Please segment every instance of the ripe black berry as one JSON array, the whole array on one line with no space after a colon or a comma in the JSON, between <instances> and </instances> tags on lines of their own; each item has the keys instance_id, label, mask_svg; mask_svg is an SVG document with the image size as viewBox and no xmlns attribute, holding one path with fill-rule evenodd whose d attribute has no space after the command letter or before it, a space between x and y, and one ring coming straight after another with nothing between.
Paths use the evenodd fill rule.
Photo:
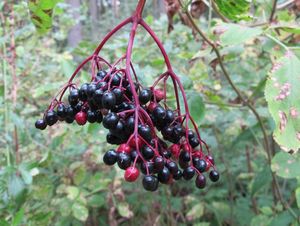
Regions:
<instances>
[{"instance_id":1,"label":"ripe black berry","mask_svg":"<svg viewBox=\"0 0 300 226\"><path fill-rule=\"evenodd\" d=\"M186 151L182 151L179 156L180 160L184 161L185 162L189 162L190 160L190 153Z\"/></svg>"},{"instance_id":2,"label":"ripe black berry","mask_svg":"<svg viewBox=\"0 0 300 226\"><path fill-rule=\"evenodd\" d=\"M111 76L111 84L112 86L116 86L120 85L121 80L121 76L118 74L114 74L112 75Z\"/></svg>"},{"instance_id":3,"label":"ripe black berry","mask_svg":"<svg viewBox=\"0 0 300 226\"><path fill-rule=\"evenodd\" d=\"M152 96L152 91L149 89L144 89L140 91L139 96L139 100L141 104L146 104L151 100Z\"/></svg>"},{"instance_id":4,"label":"ripe black berry","mask_svg":"<svg viewBox=\"0 0 300 226\"><path fill-rule=\"evenodd\" d=\"M175 120L175 116L172 110L168 109L167 111L166 109L166 114L165 121L168 123L170 123L174 121Z\"/></svg>"},{"instance_id":5,"label":"ripe black berry","mask_svg":"<svg viewBox=\"0 0 300 226\"><path fill-rule=\"evenodd\" d=\"M214 182L218 181L219 179L219 175L218 171L214 170L212 170L209 175L211 181Z\"/></svg>"},{"instance_id":6,"label":"ripe black berry","mask_svg":"<svg viewBox=\"0 0 300 226\"><path fill-rule=\"evenodd\" d=\"M69 96L69 101L73 103L74 103L78 102L79 98L79 93L78 89L71 89Z\"/></svg>"},{"instance_id":7,"label":"ripe black berry","mask_svg":"<svg viewBox=\"0 0 300 226\"><path fill-rule=\"evenodd\" d=\"M131 164L131 159L129 155L125 153L119 153L118 158L118 165L120 168L124 170L128 168Z\"/></svg>"},{"instance_id":8,"label":"ripe black berry","mask_svg":"<svg viewBox=\"0 0 300 226\"><path fill-rule=\"evenodd\" d=\"M58 117L55 111L53 110L49 110L46 114L45 118L47 125L51 126L55 124L58 120Z\"/></svg>"},{"instance_id":9,"label":"ripe black berry","mask_svg":"<svg viewBox=\"0 0 300 226\"><path fill-rule=\"evenodd\" d=\"M163 183L167 183L169 181L171 173L170 175L170 173L169 169L166 167L164 167L158 174L158 178L159 182Z\"/></svg>"},{"instance_id":10,"label":"ripe black berry","mask_svg":"<svg viewBox=\"0 0 300 226\"><path fill-rule=\"evenodd\" d=\"M191 167L190 166L188 167L187 168L183 170L183 177L185 180L189 180L192 179L195 173L195 170Z\"/></svg>"},{"instance_id":11,"label":"ripe black berry","mask_svg":"<svg viewBox=\"0 0 300 226\"><path fill-rule=\"evenodd\" d=\"M94 111L88 110L87 113L87 121L91 123L95 123L97 121L97 117Z\"/></svg>"},{"instance_id":12,"label":"ripe black berry","mask_svg":"<svg viewBox=\"0 0 300 226\"><path fill-rule=\"evenodd\" d=\"M145 175L147 176L144 176L142 183L145 190L150 191L156 191L158 187L158 181L157 177L149 175Z\"/></svg>"},{"instance_id":13,"label":"ripe black berry","mask_svg":"<svg viewBox=\"0 0 300 226\"><path fill-rule=\"evenodd\" d=\"M123 99L123 93L121 89L119 88L114 88L112 91L115 96L116 100L116 103L117 105L122 103Z\"/></svg>"},{"instance_id":14,"label":"ripe black berry","mask_svg":"<svg viewBox=\"0 0 300 226\"><path fill-rule=\"evenodd\" d=\"M141 167L141 171L143 174L147 174L147 167L148 169L148 173L151 174L153 173L155 169L154 168L154 163L152 162L147 162L149 161L145 162L142 163L140 169Z\"/></svg>"},{"instance_id":15,"label":"ripe black berry","mask_svg":"<svg viewBox=\"0 0 300 226\"><path fill-rule=\"evenodd\" d=\"M143 156L146 160L149 160L153 158L154 156L154 152L149 146L145 145L144 145L141 150L141 152Z\"/></svg>"},{"instance_id":16,"label":"ripe black berry","mask_svg":"<svg viewBox=\"0 0 300 226\"><path fill-rule=\"evenodd\" d=\"M102 103L103 91L100 89L99 89L95 90L95 91L92 98L94 104L100 108L102 108Z\"/></svg>"},{"instance_id":17,"label":"ripe black berry","mask_svg":"<svg viewBox=\"0 0 300 226\"><path fill-rule=\"evenodd\" d=\"M145 140L149 142L149 140L150 142L152 138L151 134L151 130L149 126L147 125L139 125L138 130L140 136Z\"/></svg>"},{"instance_id":18,"label":"ripe black berry","mask_svg":"<svg viewBox=\"0 0 300 226\"><path fill-rule=\"evenodd\" d=\"M195 137L191 139L190 138L189 142L192 148L196 148L199 144L199 140Z\"/></svg>"},{"instance_id":19,"label":"ripe black berry","mask_svg":"<svg viewBox=\"0 0 300 226\"><path fill-rule=\"evenodd\" d=\"M196 179L195 182L196 188L197 186L200 190L201 189L205 188L206 184L206 179L204 175L200 174L199 174Z\"/></svg>"},{"instance_id":20,"label":"ripe black berry","mask_svg":"<svg viewBox=\"0 0 300 226\"><path fill-rule=\"evenodd\" d=\"M116 113L112 112L110 113L109 113L104 117L103 122L103 126L108 129L114 129L117 125L119 120L119 116Z\"/></svg>"},{"instance_id":21,"label":"ripe black berry","mask_svg":"<svg viewBox=\"0 0 300 226\"><path fill-rule=\"evenodd\" d=\"M205 172L207 165L206 161L202 159L196 158L194 158L193 161L194 166L198 171L202 173L203 172Z\"/></svg>"},{"instance_id":22,"label":"ripe black berry","mask_svg":"<svg viewBox=\"0 0 300 226\"><path fill-rule=\"evenodd\" d=\"M103 158L103 162L107 165L113 165L117 162L118 158L118 153L114 150L112 149L108 151L104 154Z\"/></svg>"},{"instance_id":23,"label":"ripe black berry","mask_svg":"<svg viewBox=\"0 0 300 226\"><path fill-rule=\"evenodd\" d=\"M86 93L87 97L92 98L94 94L97 89L97 87L95 83L92 83L88 85L87 88Z\"/></svg>"},{"instance_id":24,"label":"ripe black berry","mask_svg":"<svg viewBox=\"0 0 300 226\"><path fill-rule=\"evenodd\" d=\"M88 84L86 83L84 83L79 90L79 98L81 101L85 101L87 100L87 96Z\"/></svg>"},{"instance_id":25,"label":"ripe black berry","mask_svg":"<svg viewBox=\"0 0 300 226\"><path fill-rule=\"evenodd\" d=\"M127 118L125 127L129 134L131 134L134 130L135 122L135 118L132 116L131 116Z\"/></svg>"},{"instance_id":26,"label":"ripe black berry","mask_svg":"<svg viewBox=\"0 0 300 226\"><path fill-rule=\"evenodd\" d=\"M155 171L159 172L161 170L164 168L165 162L162 156L156 156L154 159L154 165Z\"/></svg>"},{"instance_id":27,"label":"ripe black berry","mask_svg":"<svg viewBox=\"0 0 300 226\"><path fill-rule=\"evenodd\" d=\"M101 71L98 71L96 76L98 80L100 80L104 79L104 78L107 74L107 72L103 70L99 70Z\"/></svg>"},{"instance_id":28,"label":"ripe black berry","mask_svg":"<svg viewBox=\"0 0 300 226\"><path fill-rule=\"evenodd\" d=\"M102 106L107 109L111 109L115 106L116 102L116 98L114 93L107 91L103 94L102 99Z\"/></svg>"},{"instance_id":29,"label":"ripe black berry","mask_svg":"<svg viewBox=\"0 0 300 226\"><path fill-rule=\"evenodd\" d=\"M131 151L130 156L133 163L137 157L137 161L135 162L140 163L142 161L138 154L138 151L136 150L132 150L134 151Z\"/></svg>"},{"instance_id":30,"label":"ripe black berry","mask_svg":"<svg viewBox=\"0 0 300 226\"><path fill-rule=\"evenodd\" d=\"M59 104L57 107L57 115L62 119L63 119L67 116L66 109L65 105L63 104Z\"/></svg>"},{"instance_id":31,"label":"ripe black berry","mask_svg":"<svg viewBox=\"0 0 300 226\"><path fill-rule=\"evenodd\" d=\"M163 120L166 116L166 112L164 108L160 106L157 106L153 111L153 116L158 120Z\"/></svg>"},{"instance_id":32,"label":"ripe black berry","mask_svg":"<svg viewBox=\"0 0 300 226\"><path fill-rule=\"evenodd\" d=\"M174 174L173 175L173 179L176 180L180 180L182 177L182 172L183 171L179 170Z\"/></svg>"},{"instance_id":33,"label":"ripe black berry","mask_svg":"<svg viewBox=\"0 0 300 226\"><path fill-rule=\"evenodd\" d=\"M173 175L177 173L178 171L178 167L176 163L172 161L168 162L166 165L167 167Z\"/></svg>"},{"instance_id":34,"label":"ripe black berry","mask_svg":"<svg viewBox=\"0 0 300 226\"><path fill-rule=\"evenodd\" d=\"M47 127L47 123L42 119L40 119L35 122L35 127L38 129L43 130Z\"/></svg>"}]
</instances>

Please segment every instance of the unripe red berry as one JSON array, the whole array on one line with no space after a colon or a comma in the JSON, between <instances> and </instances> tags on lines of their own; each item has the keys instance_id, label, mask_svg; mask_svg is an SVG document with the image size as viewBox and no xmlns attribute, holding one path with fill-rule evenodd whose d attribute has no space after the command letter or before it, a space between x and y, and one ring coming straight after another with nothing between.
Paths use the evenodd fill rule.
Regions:
<instances>
[{"instance_id":1,"label":"unripe red berry","mask_svg":"<svg viewBox=\"0 0 300 226\"><path fill-rule=\"evenodd\" d=\"M157 102L158 102L165 98L165 94L163 90L161 89L155 89L154 92L155 97Z\"/></svg>"},{"instance_id":2,"label":"unripe red berry","mask_svg":"<svg viewBox=\"0 0 300 226\"><path fill-rule=\"evenodd\" d=\"M87 115L86 113L81 111L82 112L78 112L75 117L75 119L78 125L85 125L87 121Z\"/></svg>"},{"instance_id":3,"label":"unripe red berry","mask_svg":"<svg viewBox=\"0 0 300 226\"><path fill-rule=\"evenodd\" d=\"M118 147L117 152L124 152L128 154L130 154L131 150L131 147L128 145L124 143L125 144L122 144Z\"/></svg>"},{"instance_id":4,"label":"unripe red berry","mask_svg":"<svg viewBox=\"0 0 300 226\"><path fill-rule=\"evenodd\" d=\"M150 112L154 112L153 111L157 106L158 105L154 102L150 102L150 104L148 105L148 109Z\"/></svg>"},{"instance_id":5,"label":"unripe red berry","mask_svg":"<svg viewBox=\"0 0 300 226\"><path fill-rule=\"evenodd\" d=\"M133 182L136 181L139 176L139 170L135 167L132 166L128 168L125 171L124 176L125 180L129 182Z\"/></svg>"},{"instance_id":6,"label":"unripe red berry","mask_svg":"<svg viewBox=\"0 0 300 226\"><path fill-rule=\"evenodd\" d=\"M133 148L136 148L136 144L137 142L139 149L143 144L143 143L141 139L139 138L137 138L137 140L134 138L132 138L129 143L129 146Z\"/></svg>"},{"instance_id":7,"label":"unripe red berry","mask_svg":"<svg viewBox=\"0 0 300 226\"><path fill-rule=\"evenodd\" d=\"M174 157L178 158L180 153L180 145L176 144L174 144L170 146L170 150L172 154Z\"/></svg>"},{"instance_id":8,"label":"unripe red berry","mask_svg":"<svg viewBox=\"0 0 300 226\"><path fill-rule=\"evenodd\" d=\"M183 146L183 150L189 152L190 152L192 148L191 147L189 143L188 142L184 142L182 146Z\"/></svg>"}]
</instances>

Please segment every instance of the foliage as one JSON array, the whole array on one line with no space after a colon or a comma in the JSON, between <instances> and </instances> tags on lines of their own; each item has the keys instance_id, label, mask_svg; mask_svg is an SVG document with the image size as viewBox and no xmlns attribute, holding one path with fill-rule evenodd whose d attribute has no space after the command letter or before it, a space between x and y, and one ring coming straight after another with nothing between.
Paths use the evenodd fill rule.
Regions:
<instances>
[{"instance_id":1,"label":"foliage","mask_svg":"<svg viewBox=\"0 0 300 226\"><path fill-rule=\"evenodd\" d=\"M255 107L265 125L268 137L272 144L273 160L269 162L266 154L261 128L256 119L228 83L211 48L194 36L188 27L176 22L173 32L167 35L167 18L163 15L159 18L153 17L151 7L147 7L147 21L159 34L188 94L191 111L201 129L201 134L211 147L222 176L221 181L201 192L184 181L170 187L163 187L156 193L147 193L139 186L124 182L120 169L111 170L102 163L102 156L107 147L101 126L93 125L82 128L70 125L59 125L45 132L36 131L34 121L41 116L40 111L46 107L48 100L70 75L75 65L91 51L110 28L120 20L111 8L106 8L92 28L88 5L82 3L81 14L83 40L73 49L67 44L68 32L77 21L72 18L73 7L63 2L58 3L53 10L51 31L42 36L38 35L32 22L27 2L19 1L14 4L15 24L7 19L11 9L0 2L0 22L0 53L1 57L0 76L0 221L1 225L193 225L298 225L292 213L300 216L299 153L290 154L281 150L272 139L273 129L276 141L288 151L300 149L296 138L300 121L292 118L289 107L299 106L298 84L300 47L296 41L299 33L295 13L285 8L277 12L278 23L253 28L246 24L242 19L248 17L247 23L256 23L254 18L264 20L263 13L270 13L273 1L256 1L251 3L253 10L251 16L247 6L241 10L234 7L226 8L227 14L218 6L223 15L239 23L226 23L217 18L210 20L205 14L196 22L207 35L217 43L225 66L234 84ZM150 83L155 76L165 68L155 45L143 31L139 29L135 45L134 60L139 78L145 83ZM124 52L128 38L126 32L118 34L104 49L105 57L112 60ZM282 84L291 83L291 93L282 101L275 100L281 89L274 89L274 78ZM121 18L128 16L137 1L121 1ZM289 209L279 201L277 193L273 196L272 175L277 179L283 200L288 201ZM281 133L279 111L285 112L287 118L286 133ZM13 81L11 58L15 48L17 81ZM17 101L13 101L13 83L18 84ZM88 80L88 73L82 73L82 80ZM10 48L13 37L17 46ZM14 38L9 32L14 27ZM91 33L96 33L96 39L92 39Z\"/></svg>"}]
</instances>

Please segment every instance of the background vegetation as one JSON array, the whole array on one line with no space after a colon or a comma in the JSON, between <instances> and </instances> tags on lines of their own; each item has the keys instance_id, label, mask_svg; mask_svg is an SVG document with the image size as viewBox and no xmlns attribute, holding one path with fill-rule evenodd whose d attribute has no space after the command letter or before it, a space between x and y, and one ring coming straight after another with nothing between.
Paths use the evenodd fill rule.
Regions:
<instances>
[{"instance_id":1,"label":"background vegetation","mask_svg":"<svg viewBox=\"0 0 300 226\"><path fill-rule=\"evenodd\" d=\"M300 125L298 117L300 110L299 76L300 56L299 1L275 1L267 0L245 1L203 1L207 3L214 3L212 7L206 7L193 26L194 32L180 22L180 17L175 15L174 31L167 33L168 23L161 1L148 1L145 13L146 20L155 30L163 42L174 66L181 78L187 91L193 116L201 127L201 132L215 155L216 163L221 174L221 181L201 191L196 189L193 183L180 182L170 186L163 186L155 193L145 192L140 185L125 182L121 171L116 168L112 170L102 163L102 153L108 148L101 125L81 127L73 125L59 125L42 132L35 129L34 124L58 89L69 77L78 63L90 54L104 35L123 18L127 17L134 9L136 2L132 0L120 1L120 5L111 7L104 1L17 1L0 1L0 113L0 226L34 225L193 225L197 226L220 225L266 225L279 226L299 224L300 206L300 157L298 153ZM150 83L155 76L164 71L164 64L158 50L145 33L139 29L133 58L140 78L144 83ZM125 29L105 47L103 55L112 61L125 51L129 29ZM50 9L48 14L42 16L42 21L36 20L35 16L40 14L39 7ZM185 0L182 12L183 16L189 2ZM283 84L291 84L291 89L284 89ZM89 75L85 73L82 80L87 79ZM202 41L207 37L210 41Z\"/></svg>"}]
</instances>

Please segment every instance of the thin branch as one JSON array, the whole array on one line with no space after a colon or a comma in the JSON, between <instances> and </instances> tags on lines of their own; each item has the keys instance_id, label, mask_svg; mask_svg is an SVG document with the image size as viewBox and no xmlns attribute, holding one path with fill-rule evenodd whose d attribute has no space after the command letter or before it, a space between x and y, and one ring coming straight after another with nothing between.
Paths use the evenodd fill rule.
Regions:
<instances>
[{"instance_id":1,"label":"thin branch","mask_svg":"<svg viewBox=\"0 0 300 226\"><path fill-rule=\"evenodd\" d=\"M269 143L269 140L266 129L260 116L253 105L249 102L247 98L246 99L237 87L236 87L227 71L223 62L223 59L219 50L217 47L206 35L195 23L190 14L188 11L184 11L190 21L192 26L199 34L212 48L216 55L223 73L233 90L235 91L238 96L254 115L256 118L260 126L264 138L265 148L268 159L268 164L271 165L272 155ZM281 204L288 210L295 219L300 222L296 214L287 203L286 203L281 194L279 185L276 177L274 173L272 173L272 177L274 184L276 190L277 190ZM179 0L179 2L182 8L182 2L183 1ZM277 0L276 3L277 5Z\"/></svg>"},{"instance_id":2,"label":"thin branch","mask_svg":"<svg viewBox=\"0 0 300 226\"><path fill-rule=\"evenodd\" d=\"M273 0L273 4L271 14L269 20L270 24L271 23L273 22L277 7L277 4L278 0Z\"/></svg>"}]
</instances>

